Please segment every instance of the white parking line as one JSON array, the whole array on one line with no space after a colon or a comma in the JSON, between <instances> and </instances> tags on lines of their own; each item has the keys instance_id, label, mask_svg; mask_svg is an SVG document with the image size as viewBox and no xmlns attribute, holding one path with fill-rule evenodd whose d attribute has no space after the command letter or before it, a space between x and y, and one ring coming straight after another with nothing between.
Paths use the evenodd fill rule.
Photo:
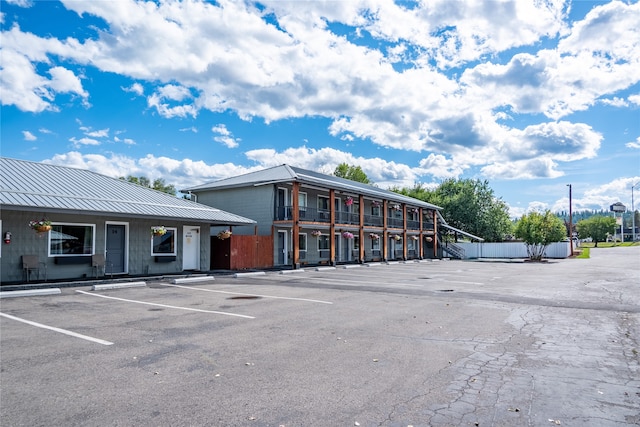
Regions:
<instances>
[{"instance_id":1,"label":"white parking line","mask_svg":"<svg viewBox=\"0 0 640 427\"><path fill-rule=\"evenodd\" d=\"M206 310L191 308L176 306L154 303L149 302L126 299L103 295L90 293L85 291L76 290L76 292L92 296L109 299L139 304L146 305L156 306L160 307L177 309L182 310L216 314L239 317L250 319L255 319L255 317L244 315L226 312Z\"/></svg>"},{"instance_id":2,"label":"white parking line","mask_svg":"<svg viewBox=\"0 0 640 427\"><path fill-rule=\"evenodd\" d=\"M326 304L334 304L331 302L319 300L290 297L271 296L267 295L253 294L241 293L225 291L217 290L207 289L196 287L191 287L178 285L164 284L160 284L163 286L175 287L180 288L187 289L226 294L247 296L267 298L277 299L281 299L299 301L312 302Z\"/></svg>"},{"instance_id":3,"label":"white parking line","mask_svg":"<svg viewBox=\"0 0 640 427\"><path fill-rule=\"evenodd\" d=\"M28 324L37 327L50 330L67 335L78 338L104 345L113 345L113 343L111 342L88 336L77 333L63 329L42 324L24 319L7 314L3 313L0 313L0 316Z\"/></svg>"}]
</instances>

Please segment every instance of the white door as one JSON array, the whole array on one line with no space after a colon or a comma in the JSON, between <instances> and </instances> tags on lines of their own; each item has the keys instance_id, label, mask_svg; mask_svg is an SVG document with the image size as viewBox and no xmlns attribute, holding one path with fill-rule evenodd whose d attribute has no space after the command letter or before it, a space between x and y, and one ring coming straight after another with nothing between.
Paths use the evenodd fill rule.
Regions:
<instances>
[{"instance_id":1,"label":"white door","mask_svg":"<svg viewBox=\"0 0 640 427\"><path fill-rule=\"evenodd\" d=\"M200 270L200 226L183 226L183 270Z\"/></svg>"}]
</instances>

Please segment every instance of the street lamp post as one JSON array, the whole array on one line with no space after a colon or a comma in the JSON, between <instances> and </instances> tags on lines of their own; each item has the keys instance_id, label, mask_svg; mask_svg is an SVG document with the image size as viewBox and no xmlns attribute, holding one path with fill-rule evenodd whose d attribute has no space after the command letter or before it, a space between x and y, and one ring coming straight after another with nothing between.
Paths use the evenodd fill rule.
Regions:
<instances>
[{"instance_id":1,"label":"street lamp post","mask_svg":"<svg viewBox=\"0 0 640 427\"><path fill-rule=\"evenodd\" d=\"M636 240L635 217L634 194L634 189L639 183L640 185L640 181L634 184L633 184L631 188L632 192L632 228L633 242L637 241Z\"/></svg>"},{"instance_id":2,"label":"street lamp post","mask_svg":"<svg viewBox=\"0 0 640 427\"><path fill-rule=\"evenodd\" d=\"M570 184L566 184L569 188L569 229L570 251L570 255L572 256L574 255L573 246L573 240L572 213L572 185Z\"/></svg>"}]
</instances>

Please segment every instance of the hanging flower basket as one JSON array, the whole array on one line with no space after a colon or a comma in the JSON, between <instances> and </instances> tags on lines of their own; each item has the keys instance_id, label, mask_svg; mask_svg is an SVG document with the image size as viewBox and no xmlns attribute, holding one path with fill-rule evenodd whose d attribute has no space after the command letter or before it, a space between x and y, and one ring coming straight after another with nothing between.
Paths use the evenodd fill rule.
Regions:
<instances>
[{"instance_id":1,"label":"hanging flower basket","mask_svg":"<svg viewBox=\"0 0 640 427\"><path fill-rule=\"evenodd\" d=\"M432 242L433 238L432 240L432 237L426 236L425 239L427 242Z\"/></svg>"},{"instance_id":2,"label":"hanging flower basket","mask_svg":"<svg viewBox=\"0 0 640 427\"><path fill-rule=\"evenodd\" d=\"M353 239L354 237L353 233L345 231L345 232L342 233L342 236L347 239Z\"/></svg>"},{"instance_id":3,"label":"hanging flower basket","mask_svg":"<svg viewBox=\"0 0 640 427\"><path fill-rule=\"evenodd\" d=\"M353 203L353 198L349 196L345 199L345 205L347 206L351 206Z\"/></svg>"},{"instance_id":4,"label":"hanging flower basket","mask_svg":"<svg viewBox=\"0 0 640 427\"><path fill-rule=\"evenodd\" d=\"M419 240L419 237L414 235L415 236L411 236L411 239L415 241Z\"/></svg>"},{"instance_id":5,"label":"hanging flower basket","mask_svg":"<svg viewBox=\"0 0 640 427\"><path fill-rule=\"evenodd\" d=\"M223 230L217 234L218 239L223 240L227 239L231 237L232 233L230 230Z\"/></svg>"},{"instance_id":6,"label":"hanging flower basket","mask_svg":"<svg viewBox=\"0 0 640 427\"><path fill-rule=\"evenodd\" d=\"M152 227L151 228L151 232L153 236L162 236L168 232L164 226L154 226Z\"/></svg>"},{"instance_id":7,"label":"hanging flower basket","mask_svg":"<svg viewBox=\"0 0 640 427\"><path fill-rule=\"evenodd\" d=\"M401 206L398 204L394 204L390 207L394 210L399 211L401 210Z\"/></svg>"},{"instance_id":8,"label":"hanging flower basket","mask_svg":"<svg viewBox=\"0 0 640 427\"><path fill-rule=\"evenodd\" d=\"M379 201L373 200L371 203L373 207L380 207L381 205L381 203Z\"/></svg>"},{"instance_id":9,"label":"hanging flower basket","mask_svg":"<svg viewBox=\"0 0 640 427\"><path fill-rule=\"evenodd\" d=\"M411 208L410 211L412 213L417 213L415 214L419 213L419 209L417 208Z\"/></svg>"},{"instance_id":10,"label":"hanging flower basket","mask_svg":"<svg viewBox=\"0 0 640 427\"><path fill-rule=\"evenodd\" d=\"M380 238L380 236L379 235L374 233L370 233L369 236L372 240L379 240Z\"/></svg>"},{"instance_id":11,"label":"hanging flower basket","mask_svg":"<svg viewBox=\"0 0 640 427\"><path fill-rule=\"evenodd\" d=\"M401 239L403 238L399 235L394 235L393 238L397 241L403 240Z\"/></svg>"},{"instance_id":12,"label":"hanging flower basket","mask_svg":"<svg viewBox=\"0 0 640 427\"><path fill-rule=\"evenodd\" d=\"M52 222L44 218L36 222L35 220L29 222L29 227L38 233L44 233L50 231L52 228L51 223Z\"/></svg>"},{"instance_id":13,"label":"hanging flower basket","mask_svg":"<svg viewBox=\"0 0 640 427\"><path fill-rule=\"evenodd\" d=\"M319 237L322 234L321 231L317 230L315 230L311 232L311 235L315 237Z\"/></svg>"}]
</instances>

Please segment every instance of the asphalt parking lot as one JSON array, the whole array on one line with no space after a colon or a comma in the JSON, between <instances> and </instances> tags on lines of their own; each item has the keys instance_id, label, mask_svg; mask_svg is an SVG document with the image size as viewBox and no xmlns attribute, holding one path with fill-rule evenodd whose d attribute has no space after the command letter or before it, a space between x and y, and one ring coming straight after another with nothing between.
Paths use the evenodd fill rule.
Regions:
<instances>
[{"instance_id":1,"label":"asphalt parking lot","mask_svg":"<svg viewBox=\"0 0 640 427\"><path fill-rule=\"evenodd\" d=\"M591 259L553 260L547 263L510 263L455 261L413 262L279 274L275 272L249 276L217 276L211 281L173 285L169 280L150 281L143 287L96 291L86 287L66 288L58 295L1 299L0 312L0 423L4 426L575 426L632 426L640 423L640 247L591 250Z\"/></svg>"}]
</instances>

